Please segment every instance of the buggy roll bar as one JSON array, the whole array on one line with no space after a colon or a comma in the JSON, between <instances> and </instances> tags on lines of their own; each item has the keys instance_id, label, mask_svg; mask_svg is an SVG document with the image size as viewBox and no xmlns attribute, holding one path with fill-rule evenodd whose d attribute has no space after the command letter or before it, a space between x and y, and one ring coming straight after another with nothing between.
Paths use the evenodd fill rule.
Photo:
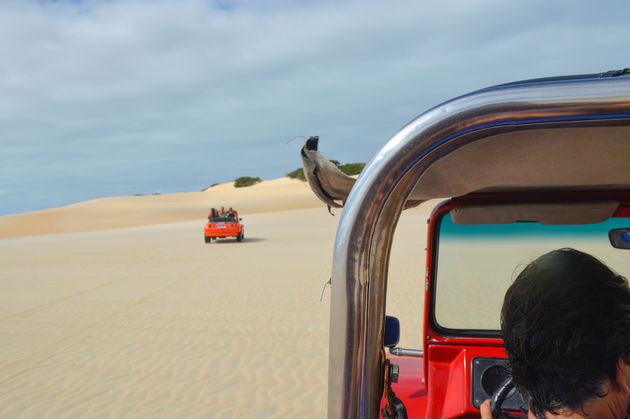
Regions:
<instances>
[{"instance_id":1,"label":"buggy roll bar","mask_svg":"<svg viewBox=\"0 0 630 419\"><path fill-rule=\"evenodd\" d=\"M460 97L434 108L419 116L388 141L366 166L351 191L339 222L333 256L328 381L328 418L378 418L382 393L384 353L383 342L388 266L393 234L405 203L423 174L431 165L455 150L473 142L496 134L529 129L538 126L565 127L609 125L630 125L630 77L605 74L588 78L546 79L492 87ZM424 199L445 197L434 193Z\"/></svg>"}]
</instances>

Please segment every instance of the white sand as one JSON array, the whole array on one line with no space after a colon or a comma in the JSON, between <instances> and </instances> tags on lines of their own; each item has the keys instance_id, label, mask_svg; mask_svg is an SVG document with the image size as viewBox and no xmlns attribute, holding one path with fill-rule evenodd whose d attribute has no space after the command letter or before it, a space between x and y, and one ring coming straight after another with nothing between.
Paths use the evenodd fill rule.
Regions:
<instances>
[{"instance_id":1,"label":"white sand","mask_svg":"<svg viewBox=\"0 0 630 419\"><path fill-rule=\"evenodd\" d=\"M323 285L329 279L336 226L340 215L331 216L303 182L281 179L240 190L224 184L200 193L103 199L52 210L0 218L0 235L0 252L0 417L56 418L63 417L308 417L325 417L330 289L325 289L323 301L319 301ZM399 225L391 261L388 312L401 318L404 346L420 348L426 232L426 219L431 206L405 211ZM211 206L235 206L246 224L246 242L227 240L204 244L202 226Z\"/></svg>"},{"instance_id":2,"label":"white sand","mask_svg":"<svg viewBox=\"0 0 630 419\"><path fill-rule=\"evenodd\" d=\"M500 330L500 313L505 293L513 281L527 264L541 255L556 249L571 247L592 255L603 261L614 270L625 275L630 271L630 261L625 250L615 249L609 244L607 233L596 237L581 238L576 236L526 240L498 242L499 238L492 240L462 240L452 239L450 243L442 242L440 249L440 265L438 269L436 300L436 319L443 326L452 328Z\"/></svg>"}]
</instances>

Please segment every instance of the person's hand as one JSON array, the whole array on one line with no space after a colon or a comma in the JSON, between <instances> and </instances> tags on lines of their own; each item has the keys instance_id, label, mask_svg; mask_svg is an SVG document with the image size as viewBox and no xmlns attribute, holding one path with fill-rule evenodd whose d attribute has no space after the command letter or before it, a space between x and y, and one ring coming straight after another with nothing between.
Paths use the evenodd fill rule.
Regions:
<instances>
[{"instance_id":1,"label":"person's hand","mask_svg":"<svg viewBox=\"0 0 630 419\"><path fill-rule=\"evenodd\" d=\"M492 414L491 401L492 400L488 399L482 403L480 407L481 419L492 419ZM530 410L527 415L528 419L536 419L536 418Z\"/></svg>"},{"instance_id":2,"label":"person's hand","mask_svg":"<svg viewBox=\"0 0 630 419\"><path fill-rule=\"evenodd\" d=\"M487 399L482 403L480 407L481 419L492 419L491 399Z\"/></svg>"}]
</instances>

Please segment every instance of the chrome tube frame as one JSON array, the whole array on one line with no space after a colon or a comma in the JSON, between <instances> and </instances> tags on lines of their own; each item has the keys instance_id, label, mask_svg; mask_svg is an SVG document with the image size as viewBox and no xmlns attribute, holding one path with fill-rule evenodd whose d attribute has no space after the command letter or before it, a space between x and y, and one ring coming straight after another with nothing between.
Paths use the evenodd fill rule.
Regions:
<instances>
[{"instance_id":1,"label":"chrome tube frame","mask_svg":"<svg viewBox=\"0 0 630 419\"><path fill-rule=\"evenodd\" d=\"M329 356L328 418L378 418L384 358L383 339L388 266L393 234L404 204L421 176L431 164L466 144L495 134L544 126L561 127L619 123L630 124L630 77L544 81L493 87L455 99L437 107L418 117L387 142L366 167L351 191L338 226L333 261Z\"/></svg>"}]
</instances>

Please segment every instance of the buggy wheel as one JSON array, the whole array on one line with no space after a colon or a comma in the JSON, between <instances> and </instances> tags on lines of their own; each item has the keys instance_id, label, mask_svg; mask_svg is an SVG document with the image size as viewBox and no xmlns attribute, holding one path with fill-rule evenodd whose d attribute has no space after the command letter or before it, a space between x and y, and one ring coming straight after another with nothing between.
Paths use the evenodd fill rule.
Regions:
<instances>
[{"instance_id":1,"label":"buggy wheel","mask_svg":"<svg viewBox=\"0 0 630 419\"><path fill-rule=\"evenodd\" d=\"M211 237L204 236L205 243L210 243L211 241Z\"/></svg>"},{"instance_id":2,"label":"buggy wheel","mask_svg":"<svg viewBox=\"0 0 630 419\"><path fill-rule=\"evenodd\" d=\"M241 242L242 241L244 237L243 238L243 233L239 233L236 238L237 242Z\"/></svg>"}]
</instances>

